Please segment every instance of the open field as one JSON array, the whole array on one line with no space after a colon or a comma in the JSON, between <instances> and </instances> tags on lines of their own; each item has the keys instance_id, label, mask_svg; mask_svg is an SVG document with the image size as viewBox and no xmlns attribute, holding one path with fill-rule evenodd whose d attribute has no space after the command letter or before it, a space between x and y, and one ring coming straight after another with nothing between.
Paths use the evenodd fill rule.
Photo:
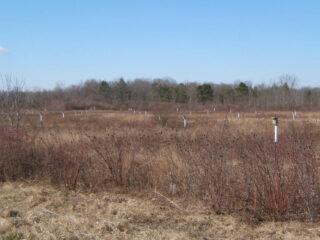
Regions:
<instances>
[{"instance_id":1,"label":"open field","mask_svg":"<svg viewBox=\"0 0 320 240\"><path fill-rule=\"evenodd\" d=\"M7 213L7 209L17 209L20 215L14 218L3 215L3 221L15 227L3 232L3 236L13 233L23 232L25 237L33 233L41 240L55 235L59 239L73 239L70 232L74 232L79 239L121 239L303 239L316 239L320 230L310 224L319 220L320 202L320 111L299 111L293 122L291 112L240 112L240 119L237 112L219 111L215 112L165 111L132 111L64 111L64 119L61 112L42 112L43 121L39 122L39 114L28 112L22 117L18 128L12 127L4 116L0 125L0 165L1 197L0 211ZM274 145L274 133L273 116L279 117L279 142ZM187 128L183 128L183 116L187 118ZM177 207L168 199L173 199ZM305 220L309 223L298 223ZM167 199L158 194L163 194Z\"/></svg>"},{"instance_id":2,"label":"open field","mask_svg":"<svg viewBox=\"0 0 320 240\"><path fill-rule=\"evenodd\" d=\"M281 240L320 239L320 30L320 0L262 1L68 1L0 1L0 174L0 240L233 240Z\"/></svg>"}]
</instances>

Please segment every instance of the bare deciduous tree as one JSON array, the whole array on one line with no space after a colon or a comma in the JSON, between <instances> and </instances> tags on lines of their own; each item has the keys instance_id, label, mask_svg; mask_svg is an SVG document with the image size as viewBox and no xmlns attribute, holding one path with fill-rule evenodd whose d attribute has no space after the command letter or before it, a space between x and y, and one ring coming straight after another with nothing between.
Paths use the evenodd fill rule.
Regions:
<instances>
[{"instance_id":1,"label":"bare deciduous tree","mask_svg":"<svg viewBox=\"0 0 320 240\"><path fill-rule=\"evenodd\" d=\"M23 117L23 111L22 113L23 108L27 105L26 100L26 96L24 93L23 89L24 85L23 81L20 80L10 75L0 75L1 81L2 81L4 86L0 96L1 100L1 104L0 102L2 112L2 116L3 116L9 120L10 124L14 127L19 128Z\"/></svg>"}]
</instances>

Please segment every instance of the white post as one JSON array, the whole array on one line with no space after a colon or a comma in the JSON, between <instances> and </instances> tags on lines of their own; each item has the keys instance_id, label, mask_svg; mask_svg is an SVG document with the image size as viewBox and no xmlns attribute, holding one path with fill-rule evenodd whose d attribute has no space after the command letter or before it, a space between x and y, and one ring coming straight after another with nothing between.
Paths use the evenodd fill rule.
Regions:
<instances>
[{"instance_id":1,"label":"white post","mask_svg":"<svg viewBox=\"0 0 320 240\"><path fill-rule=\"evenodd\" d=\"M63 111L62 114L62 118L64 118L65 117Z\"/></svg>"},{"instance_id":2,"label":"white post","mask_svg":"<svg viewBox=\"0 0 320 240\"><path fill-rule=\"evenodd\" d=\"M278 141L278 118L276 117L273 118L273 123L275 126L274 130L275 136L274 134L275 139L274 137L274 142L277 143Z\"/></svg>"},{"instance_id":3,"label":"white post","mask_svg":"<svg viewBox=\"0 0 320 240\"><path fill-rule=\"evenodd\" d=\"M170 183L169 186L169 192L173 195L177 194L176 193L176 184L172 183Z\"/></svg>"},{"instance_id":4,"label":"white post","mask_svg":"<svg viewBox=\"0 0 320 240\"><path fill-rule=\"evenodd\" d=\"M215 112L216 111L215 106L213 111Z\"/></svg>"},{"instance_id":5,"label":"white post","mask_svg":"<svg viewBox=\"0 0 320 240\"><path fill-rule=\"evenodd\" d=\"M161 116L159 114L158 116L159 122L161 120Z\"/></svg>"},{"instance_id":6,"label":"white post","mask_svg":"<svg viewBox=\"0 0 320 240\"><path fill-rule=\"evenodd\" d=\"M294 112L292 112L292 116L293 122L295 120L295 116L296 117Z\"/></svg>"},{"instance_id":7,"label":"white post","mask_svg":"<svg viewBox=\"0 0 320 240\"><path fill-rule=\"evenodd\" d=\"M187 127L187 120L185 116L183 116L184 129L185 128Z\"/></svg>"},{"instance_id":8,"label":"white post","mask_svg":"<svg viewBox=\"0 0 320 240\"><path fill-rule=\"evenodd\" d=\"M147 111L145 111L145 117L147 115Z\"/></svg>"},{"instance_id":9,"label":"white post","mask_svg":"<svg viewBox=\"0 0 320 240\"><path fill-rule=\"evenodd\" d=\"M239 112L237 113L238 119L240 119L240 113Z\"/></svg>"},{"instance_id":10,"label":"white post","mask_svg":"<svg viewBox=\"0 0 320 240\"><path fill-rule=\"evenodd\" d=\"M40 112L39 119L41 123L43 119L42 117L42 114Z\"/></svg>"},{"instance_id":11,"label":"white post","mask_svg":"<svg viewBox=\"0 0 320 240\"><path fill-rule=\"evenodd\" d=\"M275 143L279 142L278 141L278 127L279 126L275 125Z\"/></svg>"}]
</instances>

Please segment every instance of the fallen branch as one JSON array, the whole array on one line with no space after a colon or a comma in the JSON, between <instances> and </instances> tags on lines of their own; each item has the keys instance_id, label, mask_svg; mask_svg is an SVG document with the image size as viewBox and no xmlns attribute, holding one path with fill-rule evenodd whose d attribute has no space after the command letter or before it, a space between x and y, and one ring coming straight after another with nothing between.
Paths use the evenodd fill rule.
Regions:
<instances>
[{"instance_id":1,"label":"fallen branch","mask_svg":"<svg viewBox=\"0 0 320 240\"><path fill-rule=\"evenodd\" d=\"M62 216L54 212L48 210L44 208L41 208L42 211L56 216L60 217Z\"/></svg>"},{"instance_id":2,"label":"fallen branch","mask_svg":"<svg viewBox=\"0 0 320 240\"><path fill-rule=\"evenodd\" d=\"M155 188L154 193L168 201L170 203L179 210L183 212L187 213L187 211L183 209L178 205L174 202L165 196L158 192L157 191Z\"/></svg>"}]
</instances>

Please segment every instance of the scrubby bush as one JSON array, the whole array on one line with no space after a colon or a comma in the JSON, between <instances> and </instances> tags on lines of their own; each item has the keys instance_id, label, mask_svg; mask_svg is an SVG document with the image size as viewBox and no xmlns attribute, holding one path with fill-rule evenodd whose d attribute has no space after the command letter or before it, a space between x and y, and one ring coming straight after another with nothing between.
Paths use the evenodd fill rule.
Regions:
<instances>
[{"instance_id":1,"label":"scrubby bush","mask_svg":"<svg viewBox=\"0 0 320 240\"><path fill-rule=\"evenodd\" d=\"M179 122L180 116L171 114L169 121L171 127L163 127L157 121L149 120L147 116L139 116L140 123L134 122L128 117L125 121L120 119L120 115L110 117L110 121L93 118L83 120L68 130L64 129L64 124L69 127L67 120L54 128L31 129L25 130L10 128L4 124L0 126L0 181L12 181L22 179L36 179L46 181L72 189L80 187L92 190L97 190L117 185L127 189L139 189L152 190L156 187L160 192L204 200L217 214L237 213L249 219L262 220L267 219L271 220L304 219L317 222L320 208L320 168L319 147L320 131L316 123L292 122L283 125L279 142L275 145L272 131L259 130L261 120L237 122L226 119L214 120L202 117L197 119L198 125L185 129L181 125L173 125L175 121Z\"/></svg>"}]
</instances>

